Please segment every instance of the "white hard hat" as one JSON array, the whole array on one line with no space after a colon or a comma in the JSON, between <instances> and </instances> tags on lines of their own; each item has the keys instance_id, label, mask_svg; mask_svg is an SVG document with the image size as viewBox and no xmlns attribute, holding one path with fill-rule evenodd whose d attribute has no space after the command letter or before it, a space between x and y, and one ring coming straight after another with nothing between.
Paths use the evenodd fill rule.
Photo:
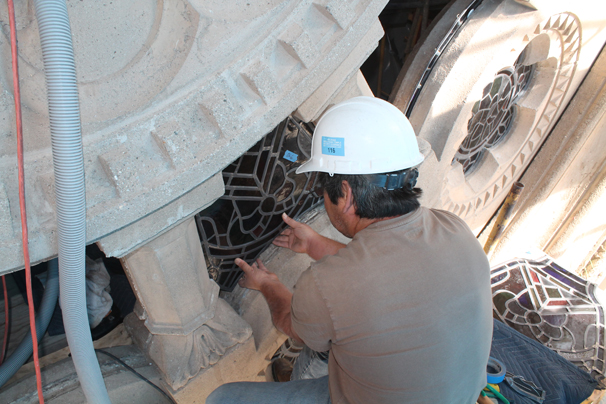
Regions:
<instances>
[{"instance_id":1,"label":"white hard hat","mask_svg":"<svg viewBox=\"0 0 606 404\"><path fill-rule=\"evenodd\" d=\"M414 130L405 115L395 106L383 100L373 97L359 96L332 106L320 119L313 134L311 158L297 169L297 173L316 171L341 174L371 174L393 172L413 167L421 163L424 158L419 150Z\"/></svg>"}]
</instances>

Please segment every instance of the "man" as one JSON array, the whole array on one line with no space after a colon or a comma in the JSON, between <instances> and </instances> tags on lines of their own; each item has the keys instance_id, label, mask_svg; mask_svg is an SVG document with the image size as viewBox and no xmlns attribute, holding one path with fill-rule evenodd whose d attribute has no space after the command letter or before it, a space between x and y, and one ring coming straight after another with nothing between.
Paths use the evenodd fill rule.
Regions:
<instances>
[{"instance_id":1,"label":"man","mask_svg":"<svg viewBox=\"0 0 606 404\"><path fill-rule=\"evenodd\" d=\"M324 189L325 208L333 227L353 241L345 245L320 235L311 228L282 215L289 227L273 243L300 253L306 253L316 260L301 276L292 293L259 260L251 266L239 259L236 263L245 271L240 286L261 291L268 303L275 326L284 333L307 345L292 374L304 374L317 359L315 352L329 351L328 376L281 383L234 383L222 386L209 397L209 403L408 403L473 404L486 383L486 365L490 351L492 327L489 264L480 245L462 220L448 212L420 207L418 200L422 190L416 188L417 166L422 160L411 124L396 107L384 101L369 97L357 97L332 107L319 121L314 134L311 159L299 168L298 172L319 171L319 180Z\"/></svg>"}]
</instances>

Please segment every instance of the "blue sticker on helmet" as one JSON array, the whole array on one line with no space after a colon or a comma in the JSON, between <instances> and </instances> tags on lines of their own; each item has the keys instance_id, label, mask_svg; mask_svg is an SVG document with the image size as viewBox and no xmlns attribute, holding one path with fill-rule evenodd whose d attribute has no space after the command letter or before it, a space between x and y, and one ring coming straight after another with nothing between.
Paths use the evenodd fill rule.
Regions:
<instances>
[{"instance_id":1,"label":"blue sticker on helmet","mask_svg":"<svg viewBox=\"0 0 606 404\"><path fill-rule=\"evenodd\" d=\"M287 160L292 162L296 162L298 157L298 155L288 150L287 150L284 155L283 158Z\"/></svg>"},{"instance_id":2,"label":"blue sticker on helmet","mask_svg":"<svg viewBox=\"0 0 606 404\"><path fill-rule=\"evenodd\" d=\"M330 137L326 137L322 136L322 154L326 155L339 156L344 156L344 138Z\"/></svg>"}]
</instances>

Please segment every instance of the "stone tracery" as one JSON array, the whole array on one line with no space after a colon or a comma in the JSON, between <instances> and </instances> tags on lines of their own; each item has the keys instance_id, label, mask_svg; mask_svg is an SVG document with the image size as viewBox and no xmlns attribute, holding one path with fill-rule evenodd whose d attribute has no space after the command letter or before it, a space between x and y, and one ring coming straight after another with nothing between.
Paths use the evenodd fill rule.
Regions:
<instances>
[{"instance_id":1,"label":"stone tracery","mask_svg":"<svg viewBox=\"0 0 606 404\"><path fill-rule=\"evenodd\" d=\"M481 160L485 150L497 145L507 136L515 116L515 104L518 98L527 87L531 79L534 67L524 65L521 61L525 58L522 53L512 68L505 68L498 73L492 83L485 87L482 99L476 102L473 108L473 114L468 123L468 134L461 144L453 160L459 162L463 167L464 173L471 172Z\"/></svg>"},{"instance_id":2,"label":"stone tracery","mask_svg":"<svg viewBox=\"0 0 606 404\"><path fill-rule=\"evenodd\" d=\"M485 169L479 166L475 169L466 172L455 156L449 175L451 177L459 177L458 172L464 173L464 180L458 187L446 186L442 193L442 206L447 209L464 218L472 216L495 200L501 199L522 170L529 162L546 136L559 113L575 73L581 45L581 26L577 17L571 13L561 13L550 17L545 21L537 25L533 33L525 35L524 40L528 46L537 38L545 35L549 37L549 54L538 61L537 72L547 65L553 77L548 85L549 89L541 100L534 100L531 105L524 108L533 117L523 125L514 125L509 132L512 139L500 143L510 149L504 156L484 147L484 154L491 154L492 162ZM534 92L536 87L531 83L526 90L529 95ZM523 58L523 51L519 57ZM514 136L517 140L513 141Z\"/></svg>"}]
</instances>

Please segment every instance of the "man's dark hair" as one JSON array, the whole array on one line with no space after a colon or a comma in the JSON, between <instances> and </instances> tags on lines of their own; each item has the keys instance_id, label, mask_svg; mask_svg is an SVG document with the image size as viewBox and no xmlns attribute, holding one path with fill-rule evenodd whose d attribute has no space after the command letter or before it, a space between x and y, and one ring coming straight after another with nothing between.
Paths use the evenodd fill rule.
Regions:
<instances>
[{"instance_id":1,"label":"man's dark hair","mask_svg":"<svg viewBox=\"0 0 606 404\"><path fill-rule=\"evenodd\" d=\"M418 200L422 193L421 188L411 188L407 186L393 190L389 190L372 184L367 176L363 175L355 175L335 174L331 177L328 173L318 172L318 179L319 183L326 191L328 197L333 204L337 204L339 198L344 196L342 188L342 181L347 181L351 187L357 215L361 218L376 219L404 215L417 209L420 205Z\"/></svg>"}]
</instances>

